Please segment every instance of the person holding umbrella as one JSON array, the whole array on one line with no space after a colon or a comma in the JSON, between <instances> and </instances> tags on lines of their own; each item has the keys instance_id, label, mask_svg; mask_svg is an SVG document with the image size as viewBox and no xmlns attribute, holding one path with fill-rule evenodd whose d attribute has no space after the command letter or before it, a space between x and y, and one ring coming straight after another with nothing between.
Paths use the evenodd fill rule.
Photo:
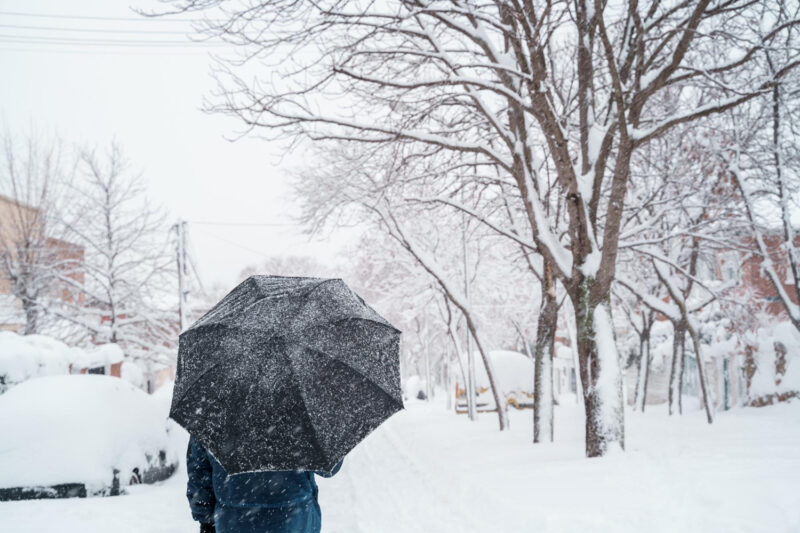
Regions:
<instances>
[{"instance_id":1,"label":"person holding umbrella","mask_svg":"<svg viewBox=\"0 0 800 533\"><path fill-rule=\"evenodd\" d=\"M187 455L187 494L193 518L201 523L201 531L224 533L320 533L321 517L314 474L329 476L337 473L346 454L391 415L403 408L399 374L399 332L339 279L253 276L244 281L180 336L177 376L169 415L191 434Z\"/></svg>"},{"instance_id":2,"label":"person holding umbrella","mask_svg":"<svg viewBox=\"0 0 800 533\"><path fill-rule=\"evenodd\" d=\"M190 438L187 454L187 495L193 519L199 522L201 533L229 532L244 533L319 533L321 526L321 512L317 499L318 489L313 475L332 476L341 468L341 460L331 472L290 471L280 472L254 472L228 476L221 464L194 438Z\"/></svg>"}]
</instances>

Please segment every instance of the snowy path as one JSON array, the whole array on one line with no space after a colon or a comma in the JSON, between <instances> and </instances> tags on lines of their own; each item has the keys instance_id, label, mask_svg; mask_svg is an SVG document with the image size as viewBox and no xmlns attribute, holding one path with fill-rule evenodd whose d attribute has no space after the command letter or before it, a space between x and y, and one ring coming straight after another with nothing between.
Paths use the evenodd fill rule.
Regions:
<instances>
[{"instance_id":1,"label":"snowy path","mask_svg":"<svg viewBox=\"0 0 800 533\"><path fill-rule=\"evenodd\" d=\"M576 532L787 533L800 531L800 401L794 404L762 409L741 409L719 415L716 425L708 428L699 412L674 420L659 412L628 415L628 453L598 460L583 459L581 412L574 406L557 408L556 445L530 446L530 412L512 412L512 430L504 435L496 432L496 420L484 414L476 425L444 411L441 405L412 404L365 440L346 460L343 469L335 478L319 480L324 533L479 533ZM183 495L185 476L184 472L159 486L139 488L129 495L115 498L0 503L0 532L44 532L187 533L196 531Z\"/></svg>"}]
</instances>

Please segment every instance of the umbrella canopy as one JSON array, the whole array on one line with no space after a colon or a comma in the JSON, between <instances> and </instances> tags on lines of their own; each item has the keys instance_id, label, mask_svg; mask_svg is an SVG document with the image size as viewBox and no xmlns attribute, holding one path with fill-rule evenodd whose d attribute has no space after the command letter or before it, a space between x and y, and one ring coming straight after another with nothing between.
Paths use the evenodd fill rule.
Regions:
<instances>
[{"instance_id":1,"label":"umbrella canopy","mask_svg":"<svg viewBox=\"0 0 800 533\"><path fill-rule=\"evenodd\" d=\"M403 406L399 373L399 331L374 311L340 279L327 279L271 276L252 276L238 286L180 336L177 373L170 415L208 449L229 474L254 471L313 470L329 472L358 442Z\"/></svg>"}]
</instances>

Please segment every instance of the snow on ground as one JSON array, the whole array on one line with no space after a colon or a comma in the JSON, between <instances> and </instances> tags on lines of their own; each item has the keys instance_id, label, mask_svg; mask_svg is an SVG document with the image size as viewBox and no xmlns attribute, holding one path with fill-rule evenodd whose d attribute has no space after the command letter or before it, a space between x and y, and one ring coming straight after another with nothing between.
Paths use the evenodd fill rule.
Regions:
<instances>
[{"instance_id":1,"label":"snow on ground","mask_svg":"<svg viewBox=\"0 0 800 533\"><path fill-rule=\"evenodd\" d=\"M533 446L531 440L531 411L511 412L512 430L504 435L496 431L496 417L483 413L476 425L446 411L441 403L409 402L408 407L372 434L348 456L340 473L332 479L319 481L324 533L497 532L673 532L778 533L800 531L800 402L769 407L738 409L720 415L710 428L699 411L670 420L663 407L648 407L648 414L628 413L628 452L611 457L588 460L583 457L582 413L574 404L556 407L556 443ZM32 531L186 533L198 530L190 519L184 495L185 471L160 485L134 487L131 495L107 498L0 503L0 530L11 533Z\"/></svg>"}]
</instances>

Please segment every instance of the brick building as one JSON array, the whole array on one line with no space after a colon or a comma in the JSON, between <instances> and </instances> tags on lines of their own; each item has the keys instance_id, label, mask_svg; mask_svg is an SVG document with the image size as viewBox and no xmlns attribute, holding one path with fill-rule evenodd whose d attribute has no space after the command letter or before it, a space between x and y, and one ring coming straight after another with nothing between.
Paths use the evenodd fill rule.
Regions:
<instances>
[{"instance_id":1,"label":"brick building","mask_svg":"<svg viewBox=\"0 0 800 533\"><path fill-rule=\"evenodd\" d=\"M781 320L787 320L788 316L775 288L770 280L763 272L762 259L759 255L753 254L744 255L740 254L740 282L741 287L748 290L744 291L756 298L764 306L764 311ZM793 303L798 304L797 291L789 278L787 254L783 247L783 236L779 234L765 235L763 239L769 252L778 277L783 281L783 288ZM800 235L796 235L795 240L795 247L800 247ZM747 243L748 248L756 249L756 244L751 241ZM735 263L728 268L735 271L737 265Z\"/></svg>"},{"instance_id":2,"label":"brick building","mask_svg":"<svg viewBox=\"0 0 800 533\"><path fill-rule=\"evenodd\" d=\"M718 338L710 339L717 346L704 355L704 367L712 401L717 408L740 404L747 400L749 383L755 369L753 354L758 345L741 341L745 338L754 341L765 314L773 324L788 321L788 316L773 284L763 271L763 257L754 251L759 248L749 235L741 244L743 249L752 251L732 250L716 255L711 265L703 265L698 273L700 278L721 280L733 284L727 296L749 309L748 318L734 322L731 327L737 328L736 335L727 341ZM797 291L790 279L787 256L781 235L777 233L764 236L764 241L784 290L794 304L798 304ZM647 404L666 403L672 354L670 346L662 351L663 366L650 369L647 398ZM687 341L687 356L684 373L684 394L700 395L695 357L691 354L691 343ZM628 369L625 379L629 404L633 401L638 369L634 366ZM800 246L800 235L795 240L796 246ZM666 317L658 316L657 320L666 322Z\"/></svg>"}]
</instances>

